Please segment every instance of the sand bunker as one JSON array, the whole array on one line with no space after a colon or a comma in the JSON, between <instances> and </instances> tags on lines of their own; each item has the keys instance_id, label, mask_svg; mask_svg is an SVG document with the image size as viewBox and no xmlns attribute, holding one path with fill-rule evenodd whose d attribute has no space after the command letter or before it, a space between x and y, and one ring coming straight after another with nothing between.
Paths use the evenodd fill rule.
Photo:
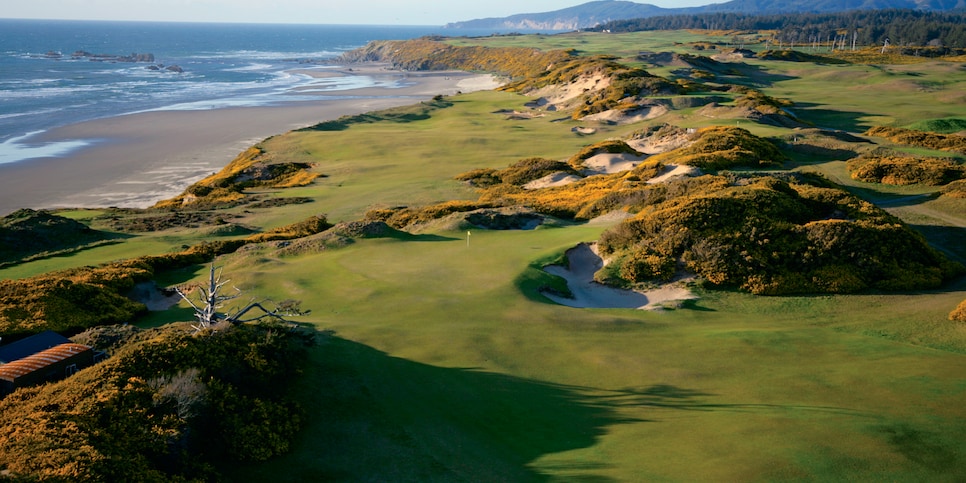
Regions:
<instances>
[{"instance_id":1,"label":"sand bunker","mask_svg":"<svg viewBox=\"0 0 966 483\"><path fill-rule=\"evenodd\" d=\"M588 75L582 75L572 82L564 84L556 84L544 87L527 93L528 96L538 98L536 102L545 105L561 106L581 98L589 91L596 91L604 89L610 85L611 79L606 75L601 72Z\"/></svg>"},{"instance_id":2,"label":"sand bunker","mask_svg":"<svg viewBox=\"0 0 966 483\"><path fill-rule=\"evenodd\" d=\"M559 172L551 174L530 182L524 185L523 188L527 190L533 190L568 185L584 178L575 175L563 172Z\"/></svg>"},{"instance_id":3,"label":"sand bunker","mask_svg":"<svg viewBox=\"0 0 966 483\"><path fill-rule=\"evenodd\" d=\"M648 106L630 110L624 110L618 109L610 110L584 117L583 119L589 121L605 122L618 125L631 124L656 118L668 113L669 109L664 106Z\"/></svg>"},{"instance_id":4,"label":"sand bunker","mask_svg":"<svg viewBox=\"0 0 966 483\"><path fill-rule=\"evenodd\" d=\"M650 136L627 141L628 145L639 152L647 154L656 154L668 151L682 147L691 142L690 135L686 132L664 136Z\"/></svg>"},{"instance_id":5,"label":"sand bunker","mask_svg":"<svg viewBox=\"0 0 966 483\"><path fill-rule=\"evenodd\" d=\"M646 184L659 184L680 176L699 176L702 174L701 170L695 167L686 165L681 165L669 164L665 166L665 170L659 175L648 180Z\"/></svg>"},{"instance_id":6,"label":"sand bunker","mask_svg":"<svg viewBox=\"0 0 966 483\"><path fill-rule=\"evenodd\" d=\"M554 265L544 268L549 273L564 278L574 298L567 298L547 293L543 294L558 304L578 308L620 308L654 310L669 302L693 299L697 298L694 294L684 287L669 285L654 290L644 291L623 290L607 286L594 281L594 274L604 266L604 262L597 252L596 244L583 243L567 252L569 268Z\"/></svg>"},{"instance_id":7,"label":"sand bunker","mask_svg":"<svg viewBox=\"0 0 966 483\"><path fill-rule=\"evenodd\" d=\"M582 163L585 168L584 173L586 176L601 174L613 174L628 171L633 169L648 157L646 156L635 156L625 153L602 153L589 158Z\"/></svg>"},{"instance_id":8,"label":"sand bunker","mask_svg":"<svg viewBox=\"0 0 966 483\"><path fill-rule=\"evenodd\" d=\"M525 120L543 117L547 115L545 113L537 112L527 112L515 110L499 110L494 113L497 114L506 115L508 120Z\"/></svg>"}]
</instances>

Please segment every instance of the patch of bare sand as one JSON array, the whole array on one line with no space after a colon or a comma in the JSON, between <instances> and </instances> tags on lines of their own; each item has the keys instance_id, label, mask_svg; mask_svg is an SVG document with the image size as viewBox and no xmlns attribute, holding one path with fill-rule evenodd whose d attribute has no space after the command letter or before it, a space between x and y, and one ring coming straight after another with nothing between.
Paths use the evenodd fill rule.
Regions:
<instances>
[{"instance_id":1,"label":"patch of bare sand","mask_svg":"<svg viewBox=\"0 0 966 483\"><path fill-rule=\"evenodd\" d=\"M702 175L701 170L695 167L686 165L682 165L668 164L660 175L657 176L648 180L646 184L656 184L663 183L680 176L689 176L693 177Z\"/></svg>"},{"instance_id":2,"label":"patch of bare sand","mask_svg":"<svg viewBox=\"0 0 966 483\"><path fill-rule=\"evenodd\" d=\"M541 88L527 93L528 96L534 97L538 97L538 103L542 102L544 106L553 106L555 110L560 106L564 106L570 102L581 97L589 91L595 91L603 89L610 85L610 78L602 73L598 72L593 74L581 76L575 81L565 84L557 84Z\"/></svg>"},{"instance_id":3,"label":"patch of bare sand","mask_svg":"<svg viewBox=\"0 0 966 483\"><path fill-rule=\"evenodd\" d=\"M524 185L523 188L527 190L534 190L567 185L583 179L577 175L561 172L551 174L530 182Z\"/></svg>"},{"instance_id":4,"label":"patch of bare sand","mask_svg":"<svg viewBox=\"0 0 966 483\"><path fill-rule=\"evenodd\" d=\"M639 152L652 155L661 153L683 147L690 142L690 136L686 133L679 133L677 134L662 136L651 136L630 140L625 142L631 147Z\"/></svg>"},{"instance_id":5,"label":"patch of bare sand","mask_svg":"<svg viewBox=\"0 0 966 483\"><path fill-rule=\"evenodd\" d=\"M586 159L583 163L585 169L583 174L587 175L606 174L612 174L632 170L648 157L646 156L636 156L626 153L602 153Z\"/></svg>"},{"instance_id":6,"label":"patch of bare sand","mask_svg":"<svg viewBox=\"0 0 966 483\"><path fill-rule=\"evenodd\" d=\"M620 125L631 124L660 117L670 111L666 106L657 105L659 106L648 106L635 109L627 110L614 109L583 117L584 120L591 121L605 122Z\"/></svg>"},{"instance_id":7,"label":"patch of bare sand","mask_svg":"<svg viewBox=\"0 0 966 483\"><path fill-rule=\"evenodd\" d=\"M605 262L598 254L596 244L583 243L567 252L569 268L555 265L546 267L545 271L565 279L574 298L568 298L548 293L543 294L558 304L578 308L620 308L649 310L658 309L664 304L697 298L691 291L681 286L667 285L654 290L640 291L618 289L601 284L594 280L594 274L604 266Z\"/></svg>"},{"instance_id":8,"label":"patch of bare sand","mask_svg":"<svg viewBox=\"0 0 966 483\"><path fill-rule=\"evenodd\" d=\"M494 114L506 115L508 120L525 120L537 118L545 117L546 113L528 111L510 110L498 110Z\"/></svg>"},{"instance_id":9,"label":"patch of bare sand","mask_svg":"<svg viewBox=\"0 0 966 483\"><path fill-rule=\"evenodd\" d=\"M492 90L500 87L505 84L505 81L494 75L477 75L462 79L457 82L457 88L462 92L473 92L485 90Z\"/></svg>"}]
</instances>

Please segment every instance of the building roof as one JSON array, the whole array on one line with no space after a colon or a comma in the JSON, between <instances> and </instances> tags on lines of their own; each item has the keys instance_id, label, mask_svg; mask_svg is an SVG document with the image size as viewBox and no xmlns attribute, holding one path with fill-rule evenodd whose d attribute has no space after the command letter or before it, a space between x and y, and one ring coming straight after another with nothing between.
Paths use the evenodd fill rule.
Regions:
<instances>
[{"instance_id":1,"label":"building roof","mask_svg":"<svg viewBox=\"0 0 966 483\"><path fill-rule=\"evenodd\" d=\"M0 363L9 363L29 356L45 350L62 344L71 342L69 339L55 332L49 330L0 347Z\"/></svg>"},{"instance_id":2,"label":"building roof","mask_svg":"<svg viewBox=\"0 0 966 483\"><path fill-rule=\"evenodd\" d=\"M67 359L84 352L93 350L91 348L84 345L72 343L64 343L12 362L0 365L0 380L4 380L14 382L18 378L41 369L57 362Z\"/></svg>"}]
</instances>

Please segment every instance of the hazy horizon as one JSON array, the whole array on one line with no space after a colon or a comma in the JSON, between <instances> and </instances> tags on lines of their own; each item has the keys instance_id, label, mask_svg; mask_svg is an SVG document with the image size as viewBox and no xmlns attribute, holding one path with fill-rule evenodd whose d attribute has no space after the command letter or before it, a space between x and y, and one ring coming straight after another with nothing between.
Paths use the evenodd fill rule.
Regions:
<instances>
[{"instance_id":1,"label":"hazy horizon","mask_svg":"<svg viewBox=\"0 0 966 483\"><path fill-rule=\"evenodd\" d=\"M469 4L438 0L403 3L391 0L361 0L350 2L327 0L278 0L270 4L260 0L35 0L5 6L0 15L2 19L90 20L188 22L374 25L419 25L434 26L474 19L553 11L587 3L592 0L522 0L493 0L480 4ZM706 5L724 0L652 0L635 2L669 8Z\"/></svg>"}]
</instances>

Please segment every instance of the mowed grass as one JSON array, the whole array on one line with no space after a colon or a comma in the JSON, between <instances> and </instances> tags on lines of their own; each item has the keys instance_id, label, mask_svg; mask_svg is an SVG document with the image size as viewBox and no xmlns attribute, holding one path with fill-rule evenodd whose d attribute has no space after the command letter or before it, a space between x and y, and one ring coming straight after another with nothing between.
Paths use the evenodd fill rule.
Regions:
<instances>
[{"instance_id":1,"label":"mowed grass","mask_svg":"<svg viewBox=\"0 0 966 483\"><path fill-rule=\"evenodd\" d=\"M519 287L522 280L542 276L529 266L581 241L593 240L601 228L587 226L519 232L473 232L468 247L463 233L443 233L428 241L368 240L344 249L293 258L277 258L271 249L234 255L223 262L243 287L275 297L299 297L312 312L304 321L335 335L323 337L302 389L308 402L307 429L291 455L244 471L245 477L268 481L283 473L294 481L327 477L347 481L630 481L653 480L700 481L888 479L892 481L954 481L965 476L966 450L963 399L966 395L966 330L944 319L966 291L911 295L762 298L730 293L707 293L693 308L664 312L571 309L554 305Z\"/></svg>"},{"instance_id":2,"label":"mowed grass","mask_svg":"<svg viewBox=\"0 0 966 483\"><path fill-rule=\"evenodd\" d=\"M487 91L446 98L452 105L429 111L429 118L416 122L383 121L372 124L356 124L342 131L311 131L292 136L278 136L263 143L268 151L316 163L315 169L326 176L311 186L285 191L286 195L311 197L317 201L311 207L324 210L335 221L359 219L367 209L397 206L415 206L457 199L476 199L476 192L453 178L458 174L479 168L503 168L524 158L535 157L566 159L586 145L631 131L634 127L590 124L599 129L595 135L583 136L571 133L573 126L589 124L574 122L567 114L551 112L533 119L510 119L509 112L528 109L523 105L531 99L515 94ZM295 212L303 210L303 206L289 209Z\"/></svg>"},{"instance_id":3,"label":"mowed grass","mask_svg":"<svg viewBox=\"0 0 966 483\"><path fill-rule=\"evenodd\" d=\"M553 35L499 36L449 39L448 43L455 45L481 45L489 47L513 47L536 48L543 50L562 49L573 49L583 54L599 54L632 57L643 51L663 52L668 51L683 53L688 52L695 53L690 44L696 42L721 42L726 49L734 37L725 35L707 35L703 33L687 31L669 31L655 32L651 31L616 34L586 32L557 34ZM702 52L706 55L712 55L717 52L712 50Z\"/></svg>"}]
</instances>

